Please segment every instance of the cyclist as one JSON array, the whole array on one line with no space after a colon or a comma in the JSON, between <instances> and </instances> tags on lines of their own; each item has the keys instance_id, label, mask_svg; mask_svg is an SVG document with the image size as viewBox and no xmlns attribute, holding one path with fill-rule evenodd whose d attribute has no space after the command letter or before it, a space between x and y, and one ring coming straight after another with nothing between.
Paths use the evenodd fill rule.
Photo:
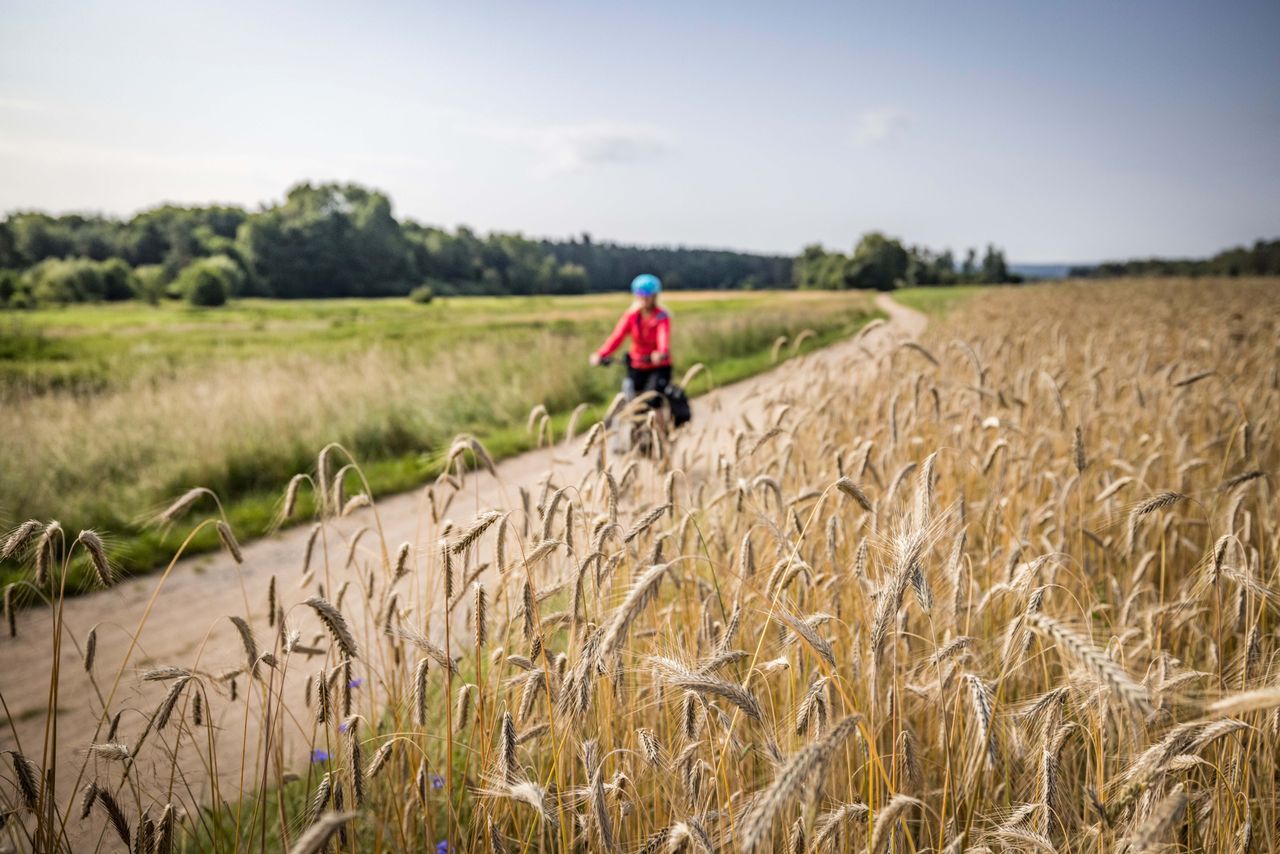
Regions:
<instances>
[{"instance_id":1,"label":"cyclist","mask_svg":"<svg viewBox=\"0 0 1280 854\"><path fill-rule=\"evenodd\" d=\"M662 286L658 277L650 274L641 274L632 279L631 290L637 300L621 318L605 342L590 358L591 365L599 365L620 347L624 338L630 338L630 347L627 360L627 394L629 398L651 391L661 396L670 384L672 367L670 352L670 314L656 303ZM660 402L660 396L650 404L656 408Z\"/></svg>"}]
</instances>

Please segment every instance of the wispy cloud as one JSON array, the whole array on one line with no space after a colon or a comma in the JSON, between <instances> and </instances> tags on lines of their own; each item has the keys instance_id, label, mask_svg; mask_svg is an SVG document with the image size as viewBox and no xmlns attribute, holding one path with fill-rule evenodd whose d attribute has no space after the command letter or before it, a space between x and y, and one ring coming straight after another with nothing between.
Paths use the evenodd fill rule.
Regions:
<instances>
[{"instance_id":1,"label":"wispy cloud","mask_svg":"<svg viewBox=\"0 0 1280 854\"><path fill-rule=\"evenodd\" d=\"M588 167L626 165L659 159L671 149L671 142L668 135L656 128L637 125L619 125L603 123L555 127L544 130L544 141L553 167L565 171L577 171Z\"/></svg>"},{"instance_id":2,"label":"wispy cloud","mask_svg":"<svg viewBox=\"0 0 1280 854\"><path fill-rule=\"evenodd\" d=\"M910 125L911 120L908 114L898 108L880 108L863 112L857 117L853 134L854 143L863 146L874 146L888 143L900 137Z\"/></svg>"},{"instance_id":3,"label":"wispy cloud","mask_svg":"<svg viewBox=\"0 0 1280 854\"><path fill-rule=\"evenodd\" d=\"M549 174L581 172L597 168L629 166L659 160L675 147L670 133L654 126L600 121L537 127L513 127L491 128L486 132L491 136L514 141L532 150L537 158L537 171Z\"/></svg>"}]
</instances>

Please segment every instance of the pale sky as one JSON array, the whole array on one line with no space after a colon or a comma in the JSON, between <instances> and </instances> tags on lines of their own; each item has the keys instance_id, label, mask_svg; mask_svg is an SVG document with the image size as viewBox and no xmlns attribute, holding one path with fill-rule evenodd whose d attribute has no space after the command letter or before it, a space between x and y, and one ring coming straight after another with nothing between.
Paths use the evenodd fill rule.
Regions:
<instances>
[{"instance_id":1,"label":"pale sky","mask_svg":"<svg viewBox=\"0 0 1280 854\"><path fill-rule=\"evenodd\" d=\"M582 233L629 243L696 245L794 254L809 241L847 250L864 230L881 229L912 243L957 249L994 240L1016 262L1086 261L1148 255L1196 256L1280 233L1280 10L1278 2L1046 2L856 3L651 2L293 3L0 0L0 210L92 211L126 215L162 202L259 204L278 199L298 179L355 181L387 191L398 215L433 224L561 237Z\"/></svg>"}]
</instances>

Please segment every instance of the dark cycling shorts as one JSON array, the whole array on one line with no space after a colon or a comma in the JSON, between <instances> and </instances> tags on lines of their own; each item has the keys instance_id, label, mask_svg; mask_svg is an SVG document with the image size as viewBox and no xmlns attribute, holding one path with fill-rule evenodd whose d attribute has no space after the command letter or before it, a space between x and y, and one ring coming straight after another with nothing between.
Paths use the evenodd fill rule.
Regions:
<instances>
[{"instance_id":1,"label":"dark cycling shorts","mask_svg":"<svg viewBox=\"0 0 1280 854\"><path fill-rule=\"evenodd\" d=\"M672 369L670 365L647 369L639 369L629 364L627 368L627 374L635 396L639 396L648 391L657 392L660 396L671 381ZM655 398L649 404L651 408L656 408L661 402L661 398Z\"/></svg>"}]
</instances>

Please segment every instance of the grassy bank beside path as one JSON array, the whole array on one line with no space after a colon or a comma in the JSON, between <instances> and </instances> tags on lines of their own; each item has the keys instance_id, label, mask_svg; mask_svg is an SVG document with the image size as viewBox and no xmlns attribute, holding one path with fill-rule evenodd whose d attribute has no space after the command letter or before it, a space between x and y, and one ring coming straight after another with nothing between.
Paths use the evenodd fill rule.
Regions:
<instances>
[{"instance_id":1,"label":"grassy bank beside path","mask_svg":"<svg viewBox=\"0 0 1280 854\"><path fill-rule=\"evenodd\" d=\"M58 519L71 536L88 527L102 532L117 568L126 573L145 571L165 562L189 531L181 525L165 530L144 524L151 514L193 486L206 486L219 494L236 534L246 541L270 531L283 486L294 473L309 470L320 447L334 440L353 450L378 495L405 491L435 478L452 438L465 431L477 435L496 459L520 453L537 442L524 428L528 414L538 403L548 407L554 437L563 437L572 410L582 402L591 406L578 421L579 432L590 426L616 391L622 371L592 369L585 360L629 303L625 294L565 297L449 298L423 306L403 299L298 301L244 300L216 310L134 304L83 306L0 315L0 435L8 436L0 464L0 523ZM876 315L868 294L819 292L680 292L665 298L674 318L677 371L701 361L708 368L689 389L694 394L761 372L778 360L820 347L853 333ZM197 552L217 546L213 531L201 531L192 545ZM17 566L0 566L0 583L14 580ZM76 574L77 585L88 579L87 565Z\"/></svg>"}]
</instances>

